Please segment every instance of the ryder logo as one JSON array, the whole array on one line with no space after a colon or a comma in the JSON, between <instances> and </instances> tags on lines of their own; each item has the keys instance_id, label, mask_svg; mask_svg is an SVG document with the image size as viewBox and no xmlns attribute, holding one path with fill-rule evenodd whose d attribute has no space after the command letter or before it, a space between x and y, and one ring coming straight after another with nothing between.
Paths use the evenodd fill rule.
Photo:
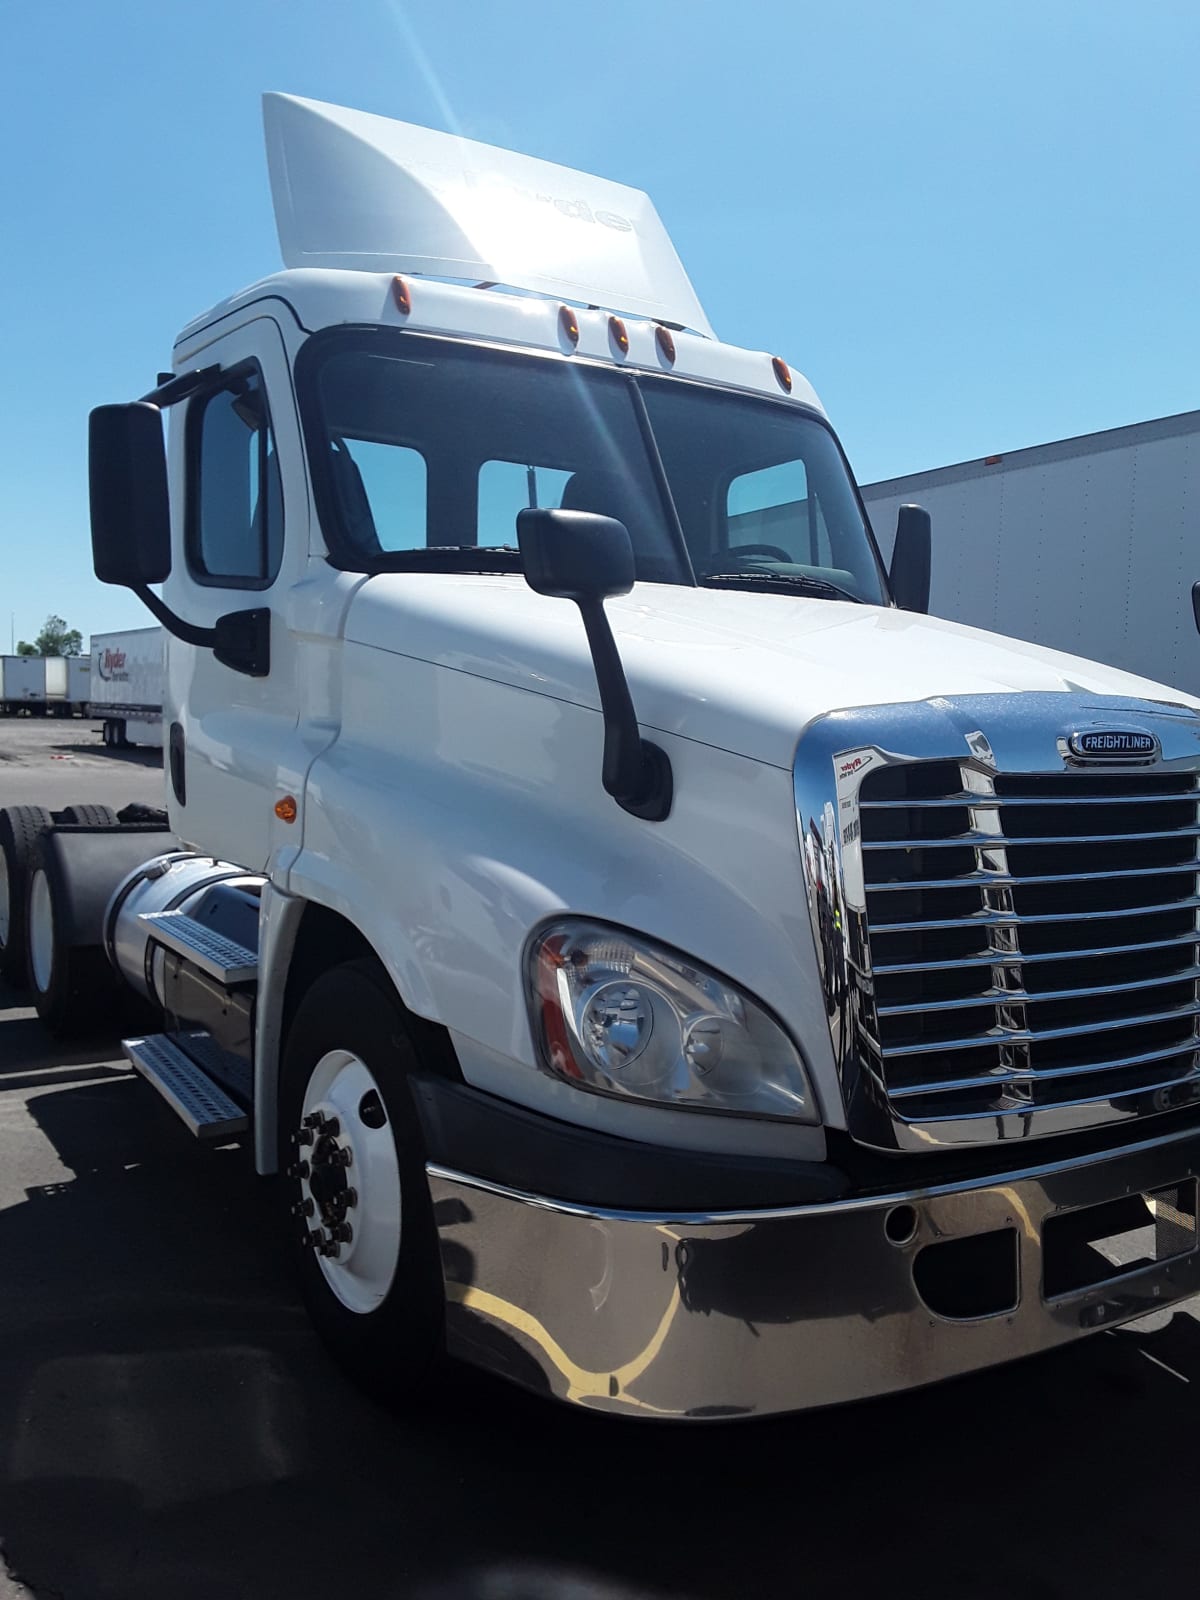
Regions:
<instances>
[{"instance_id":1,"label":"ryder logo","mask_svg":"<svg viewBox=\"0 0 1200 1600\"><path fill-rule=\"evenodd\" d=\"M128 677L126 666L126 653L118 649L107 648L97 653L97 670L100 678L106 681L125 681Z\"/></svg>"}]
</instances>

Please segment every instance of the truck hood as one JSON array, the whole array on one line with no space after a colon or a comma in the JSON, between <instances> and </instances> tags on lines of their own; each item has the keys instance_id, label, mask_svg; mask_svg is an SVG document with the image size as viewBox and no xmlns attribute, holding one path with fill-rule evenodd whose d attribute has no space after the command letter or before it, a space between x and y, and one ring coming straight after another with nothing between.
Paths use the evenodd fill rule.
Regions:
<instances>
[{"instance_id":1,"label":"truck hood","mask_svg":"<svg viewBox=\"0 0 1200 1600\"><path fill-rule=\"evenodd\" d=\"M837 709L956 696L1020 692L1068 692L1152 700L1200 710L1200 699L1101 664L946 621L881 607L789 596L639 583L629 595L606 603L642 728L670 733L779 767L790 768L801 732L813 719ZM573 603L536 595L519 575L397 574L376 575L360 586L350 604L345 630L346 641L418 659L596 710L600 700L579 614Z\"/></svg>"}]
</instances>

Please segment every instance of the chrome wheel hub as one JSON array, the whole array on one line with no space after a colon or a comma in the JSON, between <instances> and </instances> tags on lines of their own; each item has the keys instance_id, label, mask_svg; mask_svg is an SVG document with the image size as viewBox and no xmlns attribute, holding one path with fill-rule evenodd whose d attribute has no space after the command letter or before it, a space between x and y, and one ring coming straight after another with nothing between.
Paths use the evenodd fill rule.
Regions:
<instances>
[{"instance_id":1,"label":"chrome wheel hub","mask_svg":"<svg viewBox=\"0 0 1200 1600\"><path fill-rule=\"evenodd\" d=\"M377 1308L389 1291L398 1260L401 1231L401 1194L399 1164L393 1135L375 1079L361 1059L349 1051L337 1050L327 1053L313 1068L303 1101L300 1127L291 1135L295 1158L287 1174L299 1183L300 1196L291 1209L303 1229L302 1244L316 1253L323 1275L338 1299L350 1310L363 1315Z\"/></svg>"}]
</instances>

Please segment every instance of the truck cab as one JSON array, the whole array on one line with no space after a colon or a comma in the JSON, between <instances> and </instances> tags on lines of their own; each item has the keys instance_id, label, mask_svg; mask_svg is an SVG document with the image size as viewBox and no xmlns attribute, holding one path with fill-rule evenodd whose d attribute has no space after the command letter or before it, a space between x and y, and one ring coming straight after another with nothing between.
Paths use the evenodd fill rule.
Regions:
<instances>
[{"instance_id":1,"label":"truck cab","mask_svg":"<svg viewBox=\"0 0 1200 1600\"><path fill-rule=\"evenodd\" d=\"M347 1369L377 1391L418 1391L446 1353L595 1410L682 1419L772 1413L903 1388L1039 1350L1196 1292L1200 702L1121 672L927 617L929 519L907 506L886 572L842 448L809 383L781 358L719 344L645 195L549 164L289 96L266 97L268 151L285 268L189 323L153 389L92 416L93 539L99 576L134 587L166 628L166 823L146 857L84 867L103 911L67 924L71 836L47 841L29 881L35 1000L55 1026L54 959L90 938L163 1025L127 1040L128 1055L201 1136L249 1134L258 1170L278 1183L308 1308Z\"/></svg>"}]
</instances>

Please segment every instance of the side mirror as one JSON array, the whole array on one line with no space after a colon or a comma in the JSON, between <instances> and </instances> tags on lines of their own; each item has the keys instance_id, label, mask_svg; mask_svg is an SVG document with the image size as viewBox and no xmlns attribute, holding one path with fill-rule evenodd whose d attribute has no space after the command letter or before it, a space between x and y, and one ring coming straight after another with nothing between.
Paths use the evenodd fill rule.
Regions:
<instances>
[{"instance_id":1,"label":"side mirror","mask_svg":"<svg viewBox=\"0 0 1200 1600\"><path fill-rule=\"evenodd\" d=\"M923 614L928 612L931 568L931 517L921 506L906 504L898 507L897 528L890 570L890 585L897 605L902 609Z\"/></svg>"},{"instance_id":2,"label":"side mirror","mask_svg":"<svg viewBox=\"0 0 1200 1600\"><path fill-rule=\"evenodd\" d=\"M517 533L527 584L540 594L573 600L579 607L594 666L604 721L603 788L630 814L649 821L663 821L670 813L673 797L673 774L670 760L662 748L642 738L620 655L603 604L606 598L630 592L635 582L636 568L629 533L621 521L590 512L555 509L525 509L517 515Z\"/></svg>"},{"instance_id":3,"label":"side mirror","mask_svg":"<svg viewBox=\"0 0 1200 1600\"><path fill-rule=\"evenodd\" d=\"M137 402L100 406L91 412L89 423L89 478L94 571L101 582L135 588L164 581L171 571L170 528L166 460L160 408L150 403Z\"/></svg>"},{"instance_id":4,"label":"side mirror","mask_svg":"<svg viewBox=\"0 0 1200 1600\"><path fill-rule=\"evenodd\" d=\"M579 510L522 510L517 517L517 532L526 581L537 593L582 602L627 594L635 584L636 570L631 541L623 523L607 516Z\"/></svg>"}]
</instances>

